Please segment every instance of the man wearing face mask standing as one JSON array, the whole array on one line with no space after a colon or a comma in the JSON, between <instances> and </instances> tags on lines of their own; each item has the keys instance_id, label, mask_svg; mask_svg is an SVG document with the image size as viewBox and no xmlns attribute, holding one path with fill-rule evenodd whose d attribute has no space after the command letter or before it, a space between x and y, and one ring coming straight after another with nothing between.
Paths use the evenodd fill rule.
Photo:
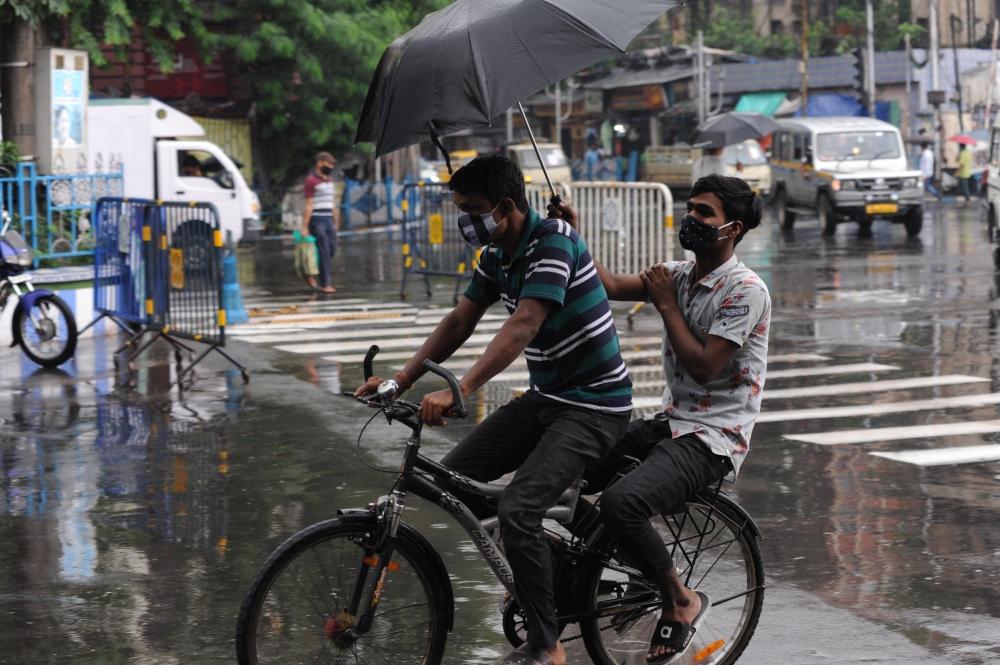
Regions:
<instances>
[{"instance_id":1,"label":"man wearing face mask standing","mask_svg":"<svg viewBox=\"0 0 1000 665\"><path fill-rule=\"evenodd\" d=\"M332 286L332 261L336 253L337 245L337 233L340 227L340 215L336 184L333 177L336 161L332 154L324 151L316 154L316 169L307 176L304 187L305 205L303 217L303 234L315 236L319 267L319 284L315 284L315 278L309 276L310 287L319 288L324 293L335 293L336 289Z\"/></svg>"},{"instance_id":2,"label":"man wearing face mask standing","mask_svg":"<svg viewBox=\"0 0 1000 665\"><path fill-rule=\"evenodd\" d=\"M647 653L647 663L671 663L687 646L709 610L711 599L684 586L660 535L650 526L649 517L667 512L727 477L733 481L748 451L751 432L760 410L765 376L771 307L768 289L760 277L736 258L734 248L748 231L760 225L762 202L742 179L717 175L704 176L693 184L679 236L682 247L694 253L695 261L671 261L654 266L637 275L615 274L596 264L610 299L627 301L648 300L656 307L665 327L662 358L665 384L662 412L652 418L632 421L625 436L606 459L587 469L588 492L602 491L621 466L624 455L642 460L641 465L602 493L601 508L607 528L617 536L626 559L659 584L664 604ZM575 226L575 211L563 205L560 214Z\"/></svg>"},{"instance_id":3,"label":"man wearing face mask standing","mask_svg":"<svg viewBox=\"0 0 1000 665\"><path fill-rule=\"evenodd\" d=\"M522 172L504 156L480 156L456 172L449 181L463 237L474 247L485 246L472 279L464 295L395 379L405 390L422 375L425 358L442 364L469 338L487 308L501 300L510 316L460 382L463 395L470 395L524 354L530 375L529 390L492 413L441 460L443 464L478 481L488 482L516 471L498 505L502 542L514 576L515 595L527 618L527 643L506 658L505 662L563 665L566 654L558 639L549 548L542 526L543 514L580 475L587 465L602 459L627 430L631 408L631 380L622 359L610 304L586 245L566 221L543 218L527 204ZM440 425L453 404L450 390L442 390L423 397L420 414L425 424ZM356 391L356 395L375 392L382 379L374 377Z\"/></svg>"}]
</instances>

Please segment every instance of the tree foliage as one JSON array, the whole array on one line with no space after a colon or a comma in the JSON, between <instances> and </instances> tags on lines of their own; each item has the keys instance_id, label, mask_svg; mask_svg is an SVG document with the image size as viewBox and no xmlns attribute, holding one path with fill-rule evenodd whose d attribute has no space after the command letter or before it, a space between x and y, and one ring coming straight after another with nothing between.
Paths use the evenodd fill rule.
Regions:
<instances>
[{"instance_id":1,"label":"tree foliage","mask_svg":"<svg viewBox=\"0 0 1000 665\"><path fill-rule=\"evenodd\" d=\"M92 64L99 67L108 62L101 47L108 45L123 55L131 43L137 26L156 64L164 71L170 71L175 60L174 43L186 36L190 36L207 45L212 44L212 38L201 19L201 12L194 0L0 0L0 21L15 19L25 20L44 31L53 44L82 49L88 51Z\"/></svg>"},{"instance_id":2,"label":"tree foliage","mask_svg":"<svg viewBox=\"0 0 1000 665\"><path fill-rule=\"evenodd\" d=\"M219 46L233 53L253 91L256 125L269 175L281 186L301 173L319 148L340 151L350 148L371 76L386 45L417 23L426 13L447 4L447 0L243 0L238 3L217 6L209 23L232 27L219 36Z\"/></svg>"},{"instance_id":3,"label":"tree foliage","mask_svg":"<svg viewBox=\"0 0 1000 665\"><path fill-rule=\"evenodd\" d=\"M718 6L713 10L711 20L704 23L705 42L707 46L732 50L746 54L768 57L795 57L801 52L801 42L797 36L789 34L771 34L764 37L755 31L752 18L749 14L735 11L727 7ZM841 54L849 51L859 45L864 45L866 24L864 0L845 0L837 4L833 25L820 19L809 22L808 38L810 55L815 56ZM875 15L875 40L876 50L883 51L901 48L905 33L915 37L924 30L920 26L899 20L900 12L896 2L884 1L876 4Z\"/></svg>"}]
</instances>

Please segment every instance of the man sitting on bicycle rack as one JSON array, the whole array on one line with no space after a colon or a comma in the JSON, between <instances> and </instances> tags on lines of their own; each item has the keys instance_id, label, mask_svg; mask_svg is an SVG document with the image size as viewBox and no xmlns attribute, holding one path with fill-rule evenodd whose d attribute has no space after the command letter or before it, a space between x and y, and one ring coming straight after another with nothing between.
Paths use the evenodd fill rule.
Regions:
<instances>
[{"instance_id":1,"label":"man sitting on bicycle rack","mask_svg":"<svg viewBox=\"0 0 1000 665\"><path fill-rule=\"evenodd\" d=\"M530 375L530 389L491 414L441 461L444 465L475 480L487 482L517 471L498 503L501 537L514 576L516 597L526 616L527 642L503 661L559 665L565 664L565 652L559 641L549 548L542 526L543 515L588 466L606 456L627 429L631 408L631 382L622 358L610 304L586 245L565 220L543 218L527 204L522 172L507 157L481 156L455 172L449 183L464 239L476 248L486 245L466 293L394 379L404 391L422 375L425 358L442 364L468 339L486 310L501 299L510 316L459 384L466 397L509 366L523 351ZM450 389L424 395L419 415L427 425L441 425L454 403ZM383 379L374 376L354 393L359 396L374 393Z\"/></svg>"},{"instance_id":2,"label":"man sitting on bicycle rack","mask_svg":"<svg viewBox=\"0 0 1000 665\"><path fill-rule=\"evenodd\" d=\"M695 255L695 261L668 261L633 275L611 273L594 261L611 300L652 301L665 326L662 357L665 383L662 412L651 418L634 421L611 455L587 471L588 493L603 490L621 467L626 456L643 462L602 494L600 502L606 527L617 537L627 560L657 582L663 596L663 610L650 644L648 663L670 663L684 651L710 607L709 597L685 587L662 539L648 520L654 515L668 513L709 486L735 476L748 451L751 432L760 410L765 376L771 306L767 287L757 274L738 261L733 250L747 232L761 224L761 199L739 178L711 175L699 179L691 189L680 231L680 244ZM576 212L564 203L558 211L549 209L576 226Z\"/></svg>"}]
</instances>

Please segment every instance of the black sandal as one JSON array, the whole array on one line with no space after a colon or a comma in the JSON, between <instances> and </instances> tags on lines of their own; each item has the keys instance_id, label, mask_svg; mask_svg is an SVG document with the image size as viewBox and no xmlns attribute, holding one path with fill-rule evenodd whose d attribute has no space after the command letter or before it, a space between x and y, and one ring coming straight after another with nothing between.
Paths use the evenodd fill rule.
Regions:
<instances>
[{"instance_id":1,"label":"black sandal","mask_svg":"<svg viewBox=\"0 0 1000 665\"><path fill-rule=\"evenodd\" d=\"M653 634L651 638L646 660L647 665L668 665L675 662L681 658L689 646L695 634L707 615L711 605L709 597L704 592L696 591L701 601L701 609L693 622L689 624L683 623L677 621L660 619L657 623ZM661 647L671 650L670 652L653 659L649 659L649 654Z\"/></svg>"}]
</instances>

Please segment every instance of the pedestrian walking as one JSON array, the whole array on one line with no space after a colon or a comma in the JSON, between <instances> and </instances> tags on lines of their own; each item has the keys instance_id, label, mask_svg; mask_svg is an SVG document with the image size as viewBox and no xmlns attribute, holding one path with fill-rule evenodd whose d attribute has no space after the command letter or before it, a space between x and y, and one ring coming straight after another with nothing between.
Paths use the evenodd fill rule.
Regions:
<instances>
[{"instance_id":1,"label":"pedestrian walking","mask_svg":"<svg viewBox=\"0 0 1000 665\"><path fill-rule=\"evenodd\" d=\"M972 154L964 143L959 145L958 168L956 173L959 183L959 189L964 198L965 204L968 204L971 198L972 156Z\"/></svg>"},{"instance_id":2,"label":"pedestrian walking","mask_svg":"<svg viewBox=\"0 0 1000 665\"><path fill-rule=\"evenodd\" d=\"M934 186L935 158L933 150L930 144L925 144L919 160L919 166L923 180L924 190L940 200L943 194Z\"/></svg>"},{"instance_id":3,"label":"pedestrian walking","mask_svg":"<svg viewBox=\"0 0 1000 665\"><path fill-rule=\"evenodd\" d=\"M303 220L303 234L312 235L316 240L319 268L319 279L316 285L323 293L336 293L332 280L332 261L336 253L337 245L337 233L340 228L340 213L337 206L338 194L333 174L337 161L330 152L321 151L316 156L315 169L307 176L304 187L305 205ZM315 280L311 278L310 285L314 285Z\"/></svg>"}]
</instances>

